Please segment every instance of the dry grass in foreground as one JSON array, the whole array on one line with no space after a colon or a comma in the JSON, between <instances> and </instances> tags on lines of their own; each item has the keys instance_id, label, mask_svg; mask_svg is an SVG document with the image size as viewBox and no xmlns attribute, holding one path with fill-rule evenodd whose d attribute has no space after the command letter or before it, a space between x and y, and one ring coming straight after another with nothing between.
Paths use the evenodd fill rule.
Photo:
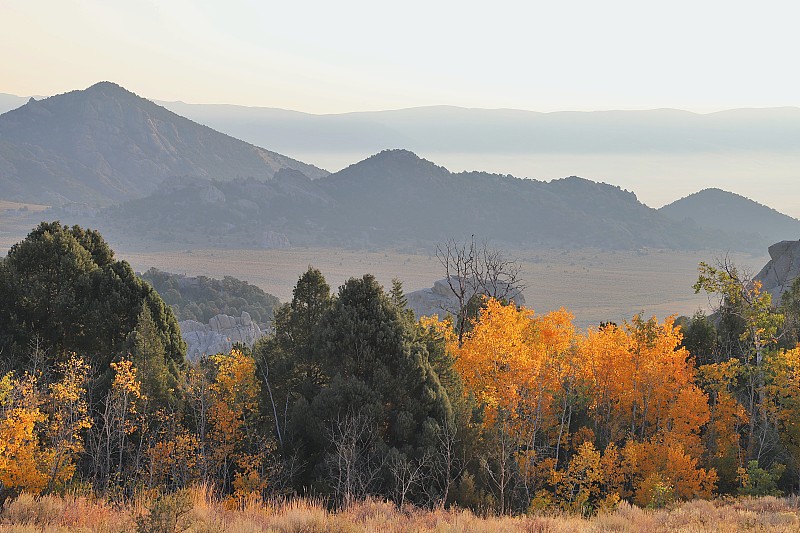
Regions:
<instances>
[{"instance_id":1,"label":"dry grass in foreground","mask_svg":"<svg viewBox=\"0 0 800 533\"><path fill-rule=\"evenodd\" d=\"M209 497L208 491L193 489L161 499L141 498L130 505L118 506L82 496L45 496L37 498L25 494L7 504L0 515L0 532L244 532L517 532L605 532L717 531L722 532L755 531L794 532L800 530L800 498L746 498L688 502L663 510L644 510L622 503L616 511L586 519L570 516L479 517L466 510L441 510L431 511L411 508L401 511L389 502L364 501L338 513L329 512L319 503L299 499L274 503L246 502L234 509Z\"/></svg>"}]
</instances>

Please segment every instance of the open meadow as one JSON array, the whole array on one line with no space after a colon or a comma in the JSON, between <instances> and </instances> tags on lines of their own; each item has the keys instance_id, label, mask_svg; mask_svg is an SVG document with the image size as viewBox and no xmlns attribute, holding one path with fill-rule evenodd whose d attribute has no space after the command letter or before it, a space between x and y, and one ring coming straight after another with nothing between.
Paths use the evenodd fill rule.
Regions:
<instances>
[{"instance_id":1,"label":"open meadow","mask_svg":"<svg viewBox=\"0 0 800 533\"><path fill-rule=\"evenodd\" d=\"M672 314L692 315L698 308L708 308L707 296L694 293L692 286L697 278L697 266L700 261L713 261L725 253L717 251L680 252L665 250L610 251L592 249L553 250L543 249L507 252L521 262L527 306L541 313L565 307L575 315L575 323L580 329L604 321L622 322L638 312L663 318ZM129 261L135 270L141 272L153 267L172 272L220 278L229 275L253 283L284 301L291 299L291 291L299 276L310 264L321 270L332 287L337 287L350 277L372 272L384 286L390 286L393 277L399 278L408 292L432 286L434 281L445 276L433 249L427 255L385 251L359 251L336 249L299 248L282 250L236 250L204 249L146 252L121 250L117 255ZM755 273L767 262L768 257L733 253L730 258L740 267Z\"/></svg>"},{"instance_id":2,"label":"open meadow","mask_svg":"<svg viewBox=\"0 0 800 533\"><path fill-rule=\"evenodd\" d=\"M656 315L660 319L673 314L690 316L699 309L709 310L706 294L695 294L692 287L697 279L699 261L712 262L727 255L740 269L752 274L757 273L769 259L766 249L759 255L711 250L679 251L658 249L612 250L573 247L562 249L503 250L509 258L517 260L522 266L521 276L525 286L526 305L539 313L565 308L574 314L576 327L583 328L605 321L621 322L642 311L646 317ZM292 290L300 274L310 265L320 269L334 290L350 277L371 273L387 288L395 277L402 281L406 292L431 287L435 281L444 277L444 271L435 254L435 247L415 251L296 247L287 249L245 249L193 248L156 244L143 240L136 242L115 239L113 235L106 235L118 258L127 260L138 273L153 267L169 272L218 278L228 275L254 284L283 301L291 299ZM38 213L47 206L27 205L28 211L18 211L24 204L0 203L0 257L14 244L22 240L35 225Z\"/></svg>"},{"instance_id":3,"label":"open meadow","mask_svg":"<svg viewBox=\"0 0 800 533\"><path fill-rule=\"evenodd\" d=\"M692 287L697 278L697 266L700 261L712 262L726 255L725 251L623 250L606 250L586 248L565 249L507 250L507 256L521 262L526 305L541 313L565 307L575 315L575 325L582 328L604 321L621 322L640 312L647 316L691 315L700 308L709 309L705 294L694 294ZM406 292L431 287L436 280L445 276L434 249L414 253L392 250L373 251L326 248L255 249L180 249L115 242L112 237L109 242L119 258L127 260L137 272L144 272L151 267L192 276L201 275L217 278L232 276L256 285L284 301L291 299L292 289L299 276L310 265L320 269L334 289L350 277L371 273L387 288L395 277L402 281ZM30 214L15 216L8 211L0 219L0 255L4 255L13 244L23 239L32 228ZM769 259L765 249L763 255L732 253L728 256L737 266L753 274L757 273Z\"/></svg>"}]
</instances>

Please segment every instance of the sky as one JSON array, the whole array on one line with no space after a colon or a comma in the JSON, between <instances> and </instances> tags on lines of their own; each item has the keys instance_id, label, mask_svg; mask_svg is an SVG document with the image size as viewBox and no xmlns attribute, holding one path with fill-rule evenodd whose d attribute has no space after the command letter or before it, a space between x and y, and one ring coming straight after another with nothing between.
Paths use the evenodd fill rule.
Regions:
<instances>
[{"instance_id":1,"label":"sky","mask_svg":"<svg viewBox=\"0 0 800 533\"><path fill-rule=\"evenodd\" d=\"M468 107L528 109L538 111L673 108L704 112L743 107L800 106L800 71L797 67L800 33L796 29L800 4L786 1L570 1L418 1L390 2L345 0L319 2L301 1L73 0L0 0L0 92L21 95L50 95L86 87L100 80L111 80L149 99L285 108L314 113L335 113L445 104Z\"/></svg>"}]
</instances>

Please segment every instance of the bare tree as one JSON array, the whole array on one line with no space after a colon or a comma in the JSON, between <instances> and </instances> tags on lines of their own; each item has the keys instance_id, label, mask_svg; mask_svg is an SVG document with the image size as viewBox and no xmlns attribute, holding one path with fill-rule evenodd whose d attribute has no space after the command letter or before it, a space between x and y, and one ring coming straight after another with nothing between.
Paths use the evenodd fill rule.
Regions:
<instances>
[{"instance_id":1,"label":"bare tree","mask_svg":"<svg viewBox=\"0 0 800 533\"><path fill-rule=\"evenodd\" d=\"M187 412L192 418L199 447L198 454L198 462L201 478L207 483L211 484L211 458L212 452L208 436L209 432L209 414L211 403L210 380L203 366L203 360L193 363L184 375L185 385L184 383Z\"/></svg>"},{"instance_id":2,"label":"bare tree","mask_svg":"<svg viewBox=\"0 0 800 533\"><path fill-rule=\"evenodd\" d=\"M396 503L400 509L404 508L405 503L408 496L412 491L422 483L427 474L428 467L432 460L431 454L427 453L418 460L410 459L406 455L394 450L390 457L388 467L394 481L394 486L393 490Z\"/></svg>"},{"instance_id":3,"label":"bare tree","mask_svg":"<svg viewBox=\"0 0 800 533\"><path fill-rule=\"evenodd\" d=\"M490 447L490 454L480 458L480 463L497 492L499 507L499 512L502 516L507 510L506 504L509 494L509 490L515 478L513 469L516 464L515 456L516 448L508 429L505 414L497 426Z\"/></svg>"},{"instance_id":4,"label":"bare tree","mask_svg":"<svg viewBox=\"0 0 800 533\"><path fill-rule=\"evenodd\" d=\"M458 456L459 441L458 426L446 416L437 434L437 454L432 458L431 473L432 483L428 483L423 486L423 490L432 506L436 501L435 507L444 508L449 497L449 493L454 480L462 473L466 464L466 459Z\"/></svg>"},{"instance_id":5,"label":"bare tree","mask_svg":"<svg viewBox=\"0 0 800 533\"><path fill-rule=\"evenodd\" d=\"M362 413L348 412L345 416L337 416L329 429L328 436L333 448L326 457L325 464L338 499L344 507L348 507L355 501L367 496L376 482L385 461L385 456L377 453L376 446L378 438L375 426L371 418Z\"/></svg>"},{"instance_id":6,"label":"bare tree","mask_svg":"<svg viewBox=\"0 0 800 533\"><path fill-rule=\"evenodd\" d=\"M502 251L490 248L487 241L477 244L474 235L468 241L462 242L451 239L436 247L436 255L445 272L445 279L456 300L457 309L444 309L457 317L457 328L459 345L462 344L468 317L468 305L470 298L477 294L481 294L501 300L517 301L525 287L520 275L522 267L517 261L507 258Z\"/></svg>"}]
</instances>

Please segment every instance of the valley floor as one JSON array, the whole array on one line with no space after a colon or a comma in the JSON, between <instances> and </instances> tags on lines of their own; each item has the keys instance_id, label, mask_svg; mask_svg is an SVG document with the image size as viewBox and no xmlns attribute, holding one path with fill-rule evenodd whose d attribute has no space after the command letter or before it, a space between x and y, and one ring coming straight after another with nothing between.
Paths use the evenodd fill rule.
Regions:
<instances>
[{"instance_id":1,"label":"valley floor","mask_svg":"<svg viewBox=\"0 0 800 533\"><path fill-rule=\"evenodd\" d=\"M508 257L518 260L522 267L521 277L525 283L526 306L541 314L564 307L575 315L575 325L581 329L607 321L621 323L640 311L648 318L654 315L661 319L673 314L690 316L700 308L709 309L706 294L695 294L691 287L697 279L699 261L712 262L725 256L727 252L717 250L681 251L648 249L621 251L586 248L552 249L504 250ZM350 277L371 273L387 288L395 277L403 281L405 293L430 287L445 275L432 245L429 250L360 250L329 248L251 249L203 249L142 243L118 242L112 238L108 240L117 257L128 261L138 273L153 267L169 272L194 276L203 275L220 279L227 275L252 283L283 301L290 300L293 288L300 274L311 265L321 270L334 290ZM0 258L14 244L22 240L33 227L36 213L47 206L27 205L28 211L22 212L15 210L26 205L0 202ZM757 273L769 259L766 248L761 255L730 253L729 257L740 269L753 274Z\"/></svg>"},{"instance_id":2,"label":"valley floor","mask_svg":"<svg viewBox=\"0 0 800 533\"><path fill-rule=\"evenodd\" d=\"M519 260L522 266L521 277L525 283L526 306L541 314L564 307L575 315L575 325L581 329L607 320L620 324L640 311L648 318L655 315L661 319L672 314L691 315L700 308L709 309L707 295L694 293L692 286L697 281L699 261L713 262L725 254L719 251L693 251L649 250L619 251L582 248L568 249L508 250L508 256ZM284 250L220 249L162 250L150 252L120 250L118 256L129 261L136 271L142 272L153 266L165 271L219 278L229 275L255 284L284 301L291 300L291 292L299 276L311 265L321 270L334 290L349 277L372 273L384 287L390 287L393 277L403 280L405 292L431 287L435 281L444 277L444 272L432 248L428 253L393 251L369 251L311 248L293 248ZM730 258L737 266L756 274L769 259L765 252L763 256L731 254Z\"/></svg>"},{"instance_id":3,"label":"valley floor","mask_svg":"<svg viewBox=\"0 0 800 533\"><path fill-rule=\"evenodd\" d=\"M479 517L468 511L407 509L400 511L392 503L371 501L358 503L339 513L328 512L320 504L303 500L266 504L255 502L232 506L212 500L202 489L187 490L185 503L160 507L144 497L129 505L114 506L106 502L79 497L44 496L38 499L25 495L7 504L0 514L0 532L134 532L138 531L239 532L444 532L659 532L680 531L703 532L735 532L742 531L793 532L800 530L800 497L779 498L772 497L727 499L688 502L661 510L645 510L622 503L615 511L586 519L574 516Z\"/></svg>"}]
</instances>

